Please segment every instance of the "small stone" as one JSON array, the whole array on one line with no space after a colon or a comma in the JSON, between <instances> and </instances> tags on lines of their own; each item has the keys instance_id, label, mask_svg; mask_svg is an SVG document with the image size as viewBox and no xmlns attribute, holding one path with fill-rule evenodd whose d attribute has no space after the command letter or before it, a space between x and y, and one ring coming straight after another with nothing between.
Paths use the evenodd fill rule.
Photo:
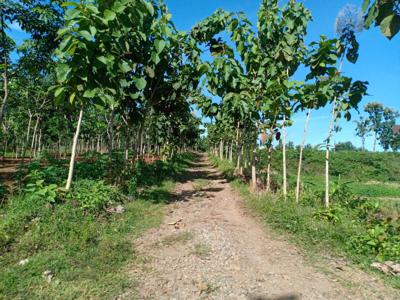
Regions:
<instances>
[{"instance_id":1,"label":"small stone","mask_svg":"<svg viewBox=\"0 0 400 300\"><path fill-rule=\"evenodd\" d=\"M24 259L20 261L19 261L18 265L22 265L20 266L26 265L29 261L29 259Z\"/></svg>"},{"instance_id":2,"label":"small stone","mask_svg":"<svg viewBox=\"0 0 400 300\"><path fill-rule=\"evenodd\" d=\"M391 267L383 263L382 263L374 262L376 263L372 263L371 266L372 267L379 270L384 273L386 274L390 273L391 269Z\"/></svg>"},{"instance_id":3,"label":"small stone","mask_svg":"<svg viewBox=\"0 0 400 300\"><path fill-rule=\"evenodd\" d=\"M49 283L51 282L54 276L55 275L51 272L53 271L47 270L43 272L42 277Z\"/></svg>"}]
</instances>

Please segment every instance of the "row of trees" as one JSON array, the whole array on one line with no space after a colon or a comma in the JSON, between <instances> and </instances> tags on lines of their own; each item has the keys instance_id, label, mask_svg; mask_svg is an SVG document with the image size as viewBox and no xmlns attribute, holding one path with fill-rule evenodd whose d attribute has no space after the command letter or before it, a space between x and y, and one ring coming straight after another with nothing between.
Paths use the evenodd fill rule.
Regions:
<instances>
[{"instance_id":1,"label":"row of trees","mask_svg":"<svg viewBox=\"0 0 400 300\"><path fill-rule=\"evenodd\" d=\"M332 136L342 117L350 121L352 109L357 107L367 90L367 82L356 81L342 74L344 60L354 63L358 60L358 44L355 36L364 26L379 25L388 37L395 36L398 22L397 1L365 1L364 8L368 16L365 24L361 12L353 7L346 7L339 15L336 26L338 37L332 39L324 36L309 45L305 44L308 23L312 20L311 12L301 3L291 0L281 8L278 0L263 0L258 14L257 31L243 13L237 14L219 10L198 24L189 33L176 30L166 5L162 1L152 0L78 1L6 0L0 3L2 96L0 115L2 142L5 155L12 150L15 156L38 155L43 149L55 151L60 155L70 156L70 166L66 189L71 186L76 155L80 152L91 150L102 151L124 150L127 163L130 157L147 153L170 153L195 144L200 137L199 121L193 114L192 105L196 103L205 117L211 118L212 123L207 125L209 145L221 156L236 160L237 171L242 174L244 168L251 166L253 189L257 187L257 160L258 138L260 134L269 154L266 189L270 189L274 140L283 140L283 195L287 197L286 146L286 127L292 125L294 112L307 111L303 142L300 153L296 199L299 200L302 163L302 155L312 111L330 106L331 116L324 143L326 151L326 183L325 204L329 206L329 158ZM31 36L19 48L7 33L8 24L17 24ZM293 80L293 76L302 64L310 71L302 81ZM206 62L202 60L202 51L208 51L212 58ZM215 102L203 92L204 88L221 102ZM20 58L13 62L10 57L16 49Z\"/></svg>"},{"instance_id":2,"label":"row of trees","mask_svg":"<svg viewBox=\"0 0 400 300\"><path fill-rule=\"evenodd\" d=\"M125 160L146 154L171 155L180 149L195 146L200 137L200 120L195 116L191 104L199 94L200 79L205 71L200 58L201 52L191 35L176 29L166 6L162 2L138 0L100 1L20 1L1 2L1 34L2 40L0 54L5 63L0 65L3 76L2 85L3 98L1 115L3 151L5 155L12 153L17 157L36 156L44 149L65 157L70 156L70 166L66 189L71 187L75 160L78 154L87 151L111 152L115 150L125 151ZM19 48L7 33L8 24L17 24L31 36ZM10 54L15 50L20 54L18 61L11 61Z\"/></svg>"},{"instance_id":3,"label":"row of trees","mask_svg":"<svg viewBox=\"0 0 400 300\"><path fill-rule=\"evenodd\" d=\"M331 106L331 116L325 141L326 155L326 183L325 204L329 206L329 154L332 146L331 141L335 127L343 116L349 121L351 109L356 108L366 92L368 83L354 80L343 75L342 68L345 59L352 63L356 63L358 56L358 44L355 37L362 22L358 23L352 7L348 7L337 22L338 39L332 39L322 36L319 41L306 45L307 27L312 18L310 12L300 3L291 0L281 8L278 1L264 0L258 14L258 33L253 32L251 22L242 14L237 15L222 11L218 11L194 28L193 34L211 42L210 49L214 58L211 62L207 75L207 88L210 93L221 98L221 103L212 103L211 99L203 98L200 104L204 113L213 119L212 124L208 125L208 142L221 157L226 156L233 159L232 152L236 152L237 170L240 175L250 163L253 190L257 187L257 146L259 133L269 155L266 189L271 190L271 163L273 156L273 141L282 139L283 153L283 174L282 191L285 198L287 197L286 144L286 127L292 125L293 114L299 111L308 111L300 154L296 197L299 201L303 150L306 140L308 126L312 111L327 106ZM309 68L309 72L302 82L291 79L301 64ZM229 42L217 37L221 31L226 31L230 38ZM233 42L234 48L230 47Z\"/></svg>"},{"instance_id":4,"label":"row of trees","mask_svg":"<svg viewBox=\"0 0 400 300\"><path fill-rule=\"evenodd\" d=\"M368 117L361 117L360 120L356 121L356 135L360 137L362 141L362 147L365 151L365 142L367 137L373 135L374 142L373 145L373 150L375 153L377 141L379 141L379 143L386 152L390 149L397 152L400 148L400 133L396 129L396 119L400 116L399 112L390 108L386 107L381 103L377 102L370 102L363 108Z\"/></svg>"}]
</instances>

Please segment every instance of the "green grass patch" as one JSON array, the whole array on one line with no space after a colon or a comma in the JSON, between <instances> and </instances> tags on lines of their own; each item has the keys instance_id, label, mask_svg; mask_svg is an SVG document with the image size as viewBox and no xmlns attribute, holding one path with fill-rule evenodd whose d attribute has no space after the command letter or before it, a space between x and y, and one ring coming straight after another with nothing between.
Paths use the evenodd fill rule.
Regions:
<instances>
[{"instance_id":1,"label":"green grass patch","mask_svg":"<svg viewBox=\"0 0 400 300\"><path fill-rule=\"evenodd\" d=\"M124 183L110 185L111 178L104 177L104 181L91 178L80 178L76 180L72 191L67 193L58 191L57 183L48 182L56 180L49 175L55 169L63 170L57 165L28 167L27 182L22 182L19 195L9 199L6 204L0 211L0 267L0 299L112 299L126 291L134 289L135 284L124 271L126 265L141 261L135 252L133 241L148 228L159 225L162 219L164 205L170 201L171 192L175 185L176 179L181 177L194 155L181 155L175 159L139 167L143 174L159 171L157 178L142 178L133 198L124 194ZM125 209L122 213L110 212L119 204Z\"/></svg>"},{"instance_id":2,"label":"green grass patch","mask_svg":"<svg viewBox=\"0 0 400 300\"><path fill-rule=\"evenodd\" d=\"M209 180L202 178L198 178L194 180L193 184L195 191L200 191L206 187L209 183Z\"/></svg>"},{"instance_id":3,"label":"green grass patch","mask_svg":"<svg viewBox=\"0 0 400 300\"><path fill-rule=\"evenodd\" d=\"M295 203L293 193L289 193L288 201L284 201L279 192L259 195L252 194L249 190L249 184L240 179L235 179L231 182L234 187L239 190L249 207L259 215L263 221L278 232L287 234L309 254L318 257L323 253L335 256L344 257L368 271L373 272L395 287L400 289L400 277L385 275L371 268L370 263L378 261L400 261L400 210L396 198L390 198L398 195L398 182L383 183L375 181L368 181L362 182L354 179L348 174L345 180L341 175L331 181L331 207L326 209L323 205L323 177L306 173L304 181L309 181L303 192L300 204ZM214 157L211 161L217 166L227 166L230 162L222 162Z\"/></svg>"},{"instance_id":4,"label":"green grass patch","mask_svg":"<svg viewBox=\"0 0 400 300\"><path fill-rule=\"evenodd\" d=\"M199 243L194 245L194 249L192 253L197 256L201 258L205 258L209 256L211 251L210 247L207 244L203 243Z\"/></svg>"},{"instance_id":5,"label":"green grass patch","mask_svg":"<svg viewBox=\"0 0 400 300\"><path fill-rule=\"evenodd\" d=\"M182 233L178 233L170 235L164 238L160 243L161 245L166 246L172 246L176 244L184 244L191 240L193 238L193 234L190 232L180 232Z\"/></svg>"},{"instance_id":6,"label":"green grass patch","mask_svg":"<svg viewBox=\"0 0 400 300\"><path fill-rule=\"evenodd\" d=\"M380 276L393 287L400 288L400 277L386 276L370 268L370 264L375 261L395 259L398 255L400 239L393 237L390 241L387 233L382 231L380 235L378 231L383 229L378 224L372 225L357 220L355 215L360 213L355 211L338 206L333 206L328 210L318 205L311 205L307 203L297 204L292 200L285 201L277 195L267 195L257 196L250 193L248 185L235 179L231 184L239 191L249 207L259 215L264 222L279 233L289 234L291 240L298 244L310 255L319 256L323 253L335 256L345 257L363 268ZM385 252L385 247L392 247L391 257L379 257L378 247L382 247L381 251ZM376 243L376 248L366 245ZM394 230L398 230L398 224Z\"/></svg>"}]
</instances>

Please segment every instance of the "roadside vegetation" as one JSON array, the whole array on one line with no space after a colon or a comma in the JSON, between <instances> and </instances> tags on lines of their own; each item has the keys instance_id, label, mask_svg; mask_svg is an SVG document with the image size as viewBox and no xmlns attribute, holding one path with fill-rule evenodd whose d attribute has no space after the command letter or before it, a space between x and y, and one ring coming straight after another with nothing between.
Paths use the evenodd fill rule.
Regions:
<instances>
[{"instance_id":1,"label":"roadside vegetation","mask_svg":"<svg viewBox=\"0 0 400 300\"><path fill-rule=\"evenodd\" d=\"M238 189L248 205L269 225L280 232L286 232L307 251L317 256L323 256L330 255L344 258L370 271L377 271L370 265L375 262L397 261L400 254L400 228L399 224L400 212L400 196L398 190L383 182L390 182L390 172L377 172L375 180L382 180L374 183L381 188L372 189L373 195L368 195L372 191L364 185L365 190L360 189L357 185L347 184L346 180L354 179L353 174L348 172L348 165L338 166L336 170L343 175L334 179L330 188L332 204L328 209L324 205L324 183L313 184L318 176L307 178L306 172L304 181L310 180L310 184L305 185L299 204L295 199L295 179L289 186L293 192L289 194L286 202L282 194L281 185L277 187L276 193L268 193L264 192L252 193L244 177L235 177L235 166L227 160L222 161L213 155L212 161L232 182L233 186ZM338 152L333 155L336 161L348 160L348 156L352 154L351 166L359 171L359 176L367 176L362 172L371 168L368 156L375 161L386 162L389 170L397 172L396 160L391 153L384 154L353 152ZM318 173L318 165L314 159L310 160L305 159L304 167L309 174ZM389 284L400 289L399 277L389 272L385 276L378 272ZM305 157L323 157L323 152L315 150L311 150ZM386 195L391 193L396 194L394 198L384 200ZM293 155L294 164L297 158ZM299 151L291 150L293 154ZM399 181L393 184L399 185Z\"/></svg>"},{"instance_id":2,"label":"roadside vegetation","mask_svg":"<svg viewBox=\"0 0 400 300\"><path fill-rule=\"evenodd\" d=\"M110 162L107 156L88 157L77 163L77 173L79 177L72 189L67 191L61 189L64 183L65 177L60 175L66 173L68 169L63 161L52 160L41 166L39 161L24 165L17 174L18 184L14 193L0 209L1 218L0 223L0 262L2 269L0 276L0 296L7 298L53 299L58 298L111 298L117 296L127 289L134 289L134 284L124 271L124 267L129 263L139 263L141 258L136 257L133 243L134 239L146 229L159 224L163 215L163 205L170 201L170 193L179 177L194 157L190 154L180 154L167 161L158 161L152 164L137 163L124 172L124 177L117 177L109 167Z\"/></svg>"},{"instance_id":3,"label":"roadside vegetation","mask_svg":"<svg viewBox=\"0 0 400 300\"><path fill-rule=\"evenodd\" d=\"M363 10L349 4L339 11L335 26L335 36L320 36L309 43L308 27L313 18L303 1L261 0L256 23L252 24L246 14L219 9L187 31L178 30L166 4L160 0L98 0L94 1L2 0L0 4L0 180L0 298L109 298L130 287L118 271L135 256L129 241L145 229L160 222L162 205L167 202L175 182L193 157L187 153L193 150L209 151L221 160L220 165L229 175L250 183L252 192L266 191L268 199L284 199L287 206L278 201L254 202L260 212L274 212L275 224L292 224L289 229L307 235L321 225L321 233L337 227L340 233L330 232L329 239L338 243L338 248L360 252L359 260L399 260L398 215L388 215L397 212L399 165L398 155L354 152L336 153L332 141L342 122L350 120L368 92L368 78L350 78L347 69L357 62L361 50L357 38L361 30L378 25L386 37L394 38L399 30L398 1L364 1ZM357 135L364 140L371 133L385 150L399 151L400 130L395 124L398 112L376 101L365 107L368 119L359 119ZM314 111L328 107L330 117L319 151L306 149L308 127ZM293 125L297 113L307 113L303 140L297 153L287 143L287 128ZM193 182L198 195L209 184L205 179ZM18 28L26 38L20 42L12 28ZM195 251L202 255L208 250L200 245ZM304 70L304 78L297 76L300 68Z\"/></svg>"}]
</instances>

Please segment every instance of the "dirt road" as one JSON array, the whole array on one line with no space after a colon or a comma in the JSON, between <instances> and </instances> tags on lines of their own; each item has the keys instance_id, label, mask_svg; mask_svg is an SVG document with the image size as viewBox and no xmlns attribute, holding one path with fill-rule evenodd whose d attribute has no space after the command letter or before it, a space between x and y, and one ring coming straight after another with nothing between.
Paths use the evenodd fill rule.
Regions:
<instances>
[{"instance_id":1,"label":"dirt road","mask_svg":"<svg viewBox=\"0 0 400 300\"><path fill-rule=\"evenodd\" d=\"M322 266L308 264L299 250L295 246L271 233L244 209L243 201L213 167L208 164L205 156L188 171L188 176L178 185L174 193L173 203L168 206L168 214L162 226L150 231L137 241L136 248L146 259L142 270L131 273L139 283L138 290L140 299L283 299L400 299L398 292L383 285L380 281L365 273L345 264L340 265L327 263Z\"/></svg>"}]
</instances>

